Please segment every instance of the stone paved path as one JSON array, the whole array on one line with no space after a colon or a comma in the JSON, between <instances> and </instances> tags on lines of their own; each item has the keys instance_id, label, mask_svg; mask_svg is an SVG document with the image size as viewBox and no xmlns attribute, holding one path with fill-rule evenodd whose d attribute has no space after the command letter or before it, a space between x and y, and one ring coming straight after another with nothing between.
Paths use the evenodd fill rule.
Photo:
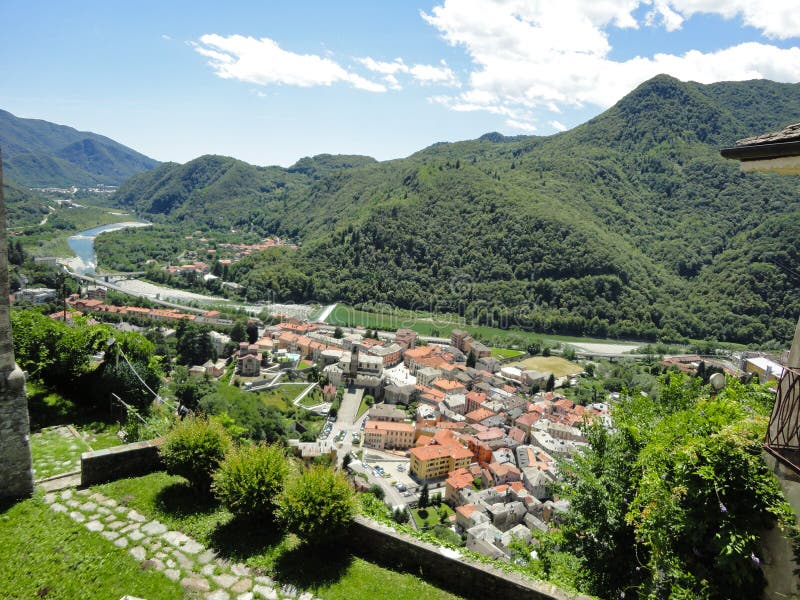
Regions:
<instances>
[{"instance_id":1,"label":"stone paved path","mask_svg":"<svg viewBox=\"0 0 800 600\"><path fill-rule=\"evenodd\" d=\"M173 581L179 581L188 597L201 598L208 600L243 600L296 598L300 600L315 600L309 592L302 593L290 585L281 585L266 576L259 576L243 564L230 562L216 556L215 552L180 532L171 530L157 520L151 520L134 510L120 505L113 499L87 489L78 490L68 489L45 494L45 501L53 511L64 513L75 521L83 524L88 530L104 537L120 548L127 549L131 556L138 561L143 569L156 569Z\"/></svg>"}]
</instances>

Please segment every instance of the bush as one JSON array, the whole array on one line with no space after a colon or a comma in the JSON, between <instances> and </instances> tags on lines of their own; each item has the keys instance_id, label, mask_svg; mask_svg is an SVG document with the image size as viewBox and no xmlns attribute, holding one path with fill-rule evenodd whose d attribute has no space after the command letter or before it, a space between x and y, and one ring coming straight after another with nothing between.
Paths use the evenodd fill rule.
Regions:
<instances>
[{"instance_id":1,"label":"bush","mask_svg":"<svg viewBox=\"0 0 800 600\"><path fill-rule=\"evenodd\" d=\"M206 494L210 492L213 472L218 468L231 444L231 439L221 424L214 419L196 418L187 418L179 422L166 436L166 442L160 452L169 473L184 476L197 491Z\"/></svg>"},{"instance_id":2,"label":"bush","mask_svg":"<svg viewBox=\"0 0 800 600\"><path fill-rule=\"evenodd\" d=\"M220 502L236 515L251 517L268 517L272 515L275 507L275 499L280 492L288 472L288 464L282 446L259 444L235 448L226 455L218 470L213 476L213 483L212 487L214 494Z\"/></svg>"},{"instance_id":3,"label":"bush","mask_svg":"<svg viewBox=\"0 0 800 600\"><path fill-rule=\"evenodd\" d=\"M383 500L385 496L385 491L380 485L376 484L372 484L368 491L380 500Z\"/></svg>"},{"instance_id":4,"label":"bush","mask_svg":"<svg viewBox=\"0 0 800 600\"><path fill-rule=\"evenodd\" d=\"M343 533L355 514L356 508L354 493L344 476L328 468L313 466L296 477L288 480L278 500L277 515L291 533L296 533L305 543L316 544L332 539Z\"/></svg>"}]
</instances>

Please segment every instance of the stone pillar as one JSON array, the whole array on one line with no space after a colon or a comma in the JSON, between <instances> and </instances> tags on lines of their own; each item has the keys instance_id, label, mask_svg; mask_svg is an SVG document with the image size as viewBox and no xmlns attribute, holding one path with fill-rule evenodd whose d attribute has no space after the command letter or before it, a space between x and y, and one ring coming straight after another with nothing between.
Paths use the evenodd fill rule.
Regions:
<instances>
[{"instance_id":1,"label":"stone pillar","mask_svg":"<svg viewBox=\"0 0 800 600\"><path fill-rule=\"evenodd\" d=\"M0 497L23 497L33 493L33 475L29 441L30 429L24 375L15 362L10 317L8 262L7 224L2 182L2 155L0 155Z\"/></svg>"}]
</instances>

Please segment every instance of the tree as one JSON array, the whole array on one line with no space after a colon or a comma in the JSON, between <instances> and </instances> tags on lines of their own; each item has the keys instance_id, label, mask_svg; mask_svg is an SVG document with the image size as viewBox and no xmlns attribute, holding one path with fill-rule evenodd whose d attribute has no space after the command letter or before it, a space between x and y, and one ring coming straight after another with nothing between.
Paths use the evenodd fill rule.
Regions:
<instances>
[{"instance_id":1,"label":"tree","mask_svg":"<svg viewBox=\"0 0 800 600\"><path fill-rule=\"evenodd\" d=\"M532 356L534 356L540 353L542 349L541 343L537 342L535 342L527 346L526 351Z\"/></svg>"},{"instance_id":2,"label":"tree","mask_svg":"<svg viewBox=\"0 0 800 600\"><path fill-rule=\"evenodd\" d=\"M356 512L356 505L353 491L343 475L328 468L317 466L312 466L300 474L288 480L277 501L278 506L276 514L290 532L295 533L305 544L314 545L329 541L343 534Z\"/></svg>"},{"instance_id":3,"label":"tree","mask_svg":"<svg viewBox=\"0 0 800 600\"><path fill-rule=\"evenodd\" d=\"M383 500L385 496L385 491L380 485L376 484L372 484L369 489L369 493L373 494L377 499Z\"/></svg>"},{"instance_id":4,"label":"tree","mask_svg":"<svg viewBox=\"0 0 800 600\"><path fill-rule=\"evenodd\" d=\"M429 507L429 488L428 483L424 483L421 490L418 502L418 507L423 509Z\"/></svg>"},{"instance_id":5,"label":"tree","mask_svg":"<svg viewBox=\"0 0 800 600\"><path fill-rule=\"evenodd\" d=\"M343 330L339 327L337 326L334 331L333 337L337 339L339 339L343 338Z\"/></svg>"},{"instance_id":6,"label":"tree","mask_svg":"<svg viewBox=\"0 0 800 600\"><path fill-rule=\"evenodd\" d=\"M476 356L474 350L471 349L467 357L466 362L466 366L469 368L474 368L476 363Z\"/></svg>"},{"instance_id":7,"label":"tree","mask_svg":"<svg viewBox=\"0 0 800 600\"><path fill-rule=\"evenodd\" d=\"M351 463L353 459L352 460L352 455L349 453L343 457L342 462L342 469L346 470Z\"/></svg>"},{"instance_id":8,"label":"tree","mask_svg":"<svg viewBox=\"0 0 800 600\"><path fill-rule=\"evenodd\" d=\"M548 392L552 392L554 388L555 384L555 378L553 373L551 373L548 378L545 387L545 391Z\"/></svg>"},{"instance_id":9,"label":"tree","mask_svg":"<svg viewBox=\"0 0 800 600\"><path fill-rule=\"evenodd\" d=\"M258 341L259 335L258 324L254 321L248 321L246 328L246 333L249 344L254 344Z\"/></svg>"},{"instance_id":10,"label":"tree","mask_svg":"<svg viewBox=\"0 0 800 600\"><path fill-rule=\"evenodd\" d=\"M245 324L241 320L237 320L231 328L230 337L233 342L241 343L241 342L245 341L247 333L246 331Z\"/></svg>"}]
</instances>

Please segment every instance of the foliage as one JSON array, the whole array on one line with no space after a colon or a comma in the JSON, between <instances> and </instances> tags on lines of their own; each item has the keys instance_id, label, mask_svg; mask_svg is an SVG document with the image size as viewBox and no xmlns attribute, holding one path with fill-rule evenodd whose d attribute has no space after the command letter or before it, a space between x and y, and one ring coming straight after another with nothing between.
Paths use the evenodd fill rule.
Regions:
<instances>
[{"instance_id":1,"label":"foliage","mask_svg":"<svg viewBox=\"0 0 800 600\"><path fill-rule=\"evenodd\" d=\"M380 485L376 484L372 484L369 489L369 493L373 495L380 500L383 500L385 496L385 491Z\"/></svg>"},{"instance_id":2,"label":"foliage","mask_svg":"<svg viewBox=\"0 0 800 600\"><path fill-rule=\"evenodd\" d=\"M558 556L557 547L579 561L573 577L581 589L605 598L615 598L623 593L649 599L674 598L759 597L764 581L758 565L759 532L776 524L797 540L798 535L792 514L775 480L761 458L761 447L772 397L767 389L731 380L717 396L710 396L699 377L672 374L662 377L655 400L636 393L625 396L615 411L616 430L606 431L597 424L588 429L590 450L570 464L561 494L572 504L559 532L543 552L543 566Z\"/></svg>"},{"instance_id":3,"label":"foliage","mask_svg":"<svg viewBox=\"0 0 800 600\"><path fill-rule=\"evenodd\" d=\"M184 476L196 491L205 494L210 492L213 474L219 467L231 445L230 437L221 424L214 419L200 418L186 418L176 423L167 434L165 443L160 452L163 461L169 473Z\"/></svg>"},{"instance_id":4,"label":"foliage","mask_svg":"<svg viewBox=\"0 0 800 600\"><path fill-rule=\"evenodd\" d=\"M603 115L558 136L500 139L495 136L430 147L401 161L360 163L311 171L255 167L223 157L201 157L184 165L168 165L131 179L115 197L122 205L140 210L158 222L152 231L117 232L97 247L102 261L125 262L132 256L177 256L183 248L173 228L229 233L231 228L254 237L276 235L301 241L299 249L271 248L232 265L228 276L244 286L245 298L303 301L391 302L401 308L456 313L471 324L598 337L633 337L655 341L681 341L688 337L760 343L789 340L800 309L800 296L791 265L797 263L800 225L795 184L788 178L757 174L741 175L736 165L719 157L719 148L749 134L785 126L798 102L798 90L787 84L742 82L707 86L659 76L641 85ZM235 201L241 210L226 210Z\"/></svg>"},{"instance_id":5,"label":"foliage","mask_svg":"<svg viewBox=\"0 0 800 600\"><path fill-rule=\"evenodd\" d=\"M257 518L269 517L273 514L275 498L281 490L289 470L288 463L282 446L259 444L235 447L226 456L213 476L213 483L212 487L215 497L234 514Z\"/></svg>"},{"instance_id":6,"label":"foliage","mask_svg":"<svg viewBox=\"0 0 800 600\"><path fill-rule=\"evenodd\" d=\"M277 502L278 506L277 514L288 530L298 535L305 543L313 545L328 541L342 534L356 512L354 493L344 475L329 468L312 466L295 477L289 478Z\"/></svg>"},{"instance_id":7,"label":"foliage","mask_svg":"<svg viewBox=\"0 0 800 600\"><path fill-rule=\"evenodd\" d=\"M423 484L421 489L418 501L418 506L423 509L430 505L429 488L427 482Z\"/></svg>"}]
</instances>

